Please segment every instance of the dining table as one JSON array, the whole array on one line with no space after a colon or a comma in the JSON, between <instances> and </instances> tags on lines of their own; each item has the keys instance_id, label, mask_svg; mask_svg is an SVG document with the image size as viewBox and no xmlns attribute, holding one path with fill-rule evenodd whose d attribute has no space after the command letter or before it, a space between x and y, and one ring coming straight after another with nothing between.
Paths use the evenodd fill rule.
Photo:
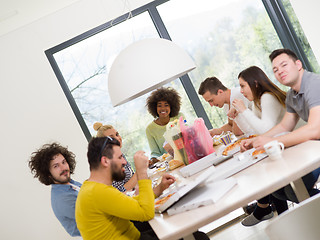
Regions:
<instances>
[{"instance_id":1,"label":"dining table","mask_svg":"<svg viewBox=\"0 0 320 240\"><path fill-rule=\"evenodd\" d=\"M273 160L267 157L240 171L231 176L236 180L236 185L231 189L215 203L193 209L169 216L167 212L161 213L156 213L154 218L148 221L160 240L194 239L192 233L196 231L200 228L240 208L257 199L259 199L289 184L291 185L299 201L302 201L309 197L308 193L301 178L312 171L320 167L320 141L315 140L312 140L287 148L283 152L283 158L280 160ZM215 166L215 171L218 172L224 170L227 161ZM213 187L212 192L216 191Z\"/></svg>"}]
</instances>

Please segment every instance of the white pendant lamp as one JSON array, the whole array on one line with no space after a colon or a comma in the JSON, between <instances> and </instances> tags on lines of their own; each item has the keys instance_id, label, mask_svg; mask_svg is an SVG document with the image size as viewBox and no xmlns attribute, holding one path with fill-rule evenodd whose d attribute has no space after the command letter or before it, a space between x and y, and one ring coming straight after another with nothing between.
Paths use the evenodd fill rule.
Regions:
<instances>
[{"instance_id":1,"label":"white pendant lamp","mask_svg":"<svg viewBox=\"0 0 320 240\"><path fill-rule=\"evenodd\" d=\"M111 66L108 78L108 89L112 104L114 107L122 104L134 99L167 83L174 80L192 70L196 67L190 56L181 48L171 41L160 38L155 39L146 39L138 41L130 45L121 52L116 58Z\"/></svg>"}]
</instances>

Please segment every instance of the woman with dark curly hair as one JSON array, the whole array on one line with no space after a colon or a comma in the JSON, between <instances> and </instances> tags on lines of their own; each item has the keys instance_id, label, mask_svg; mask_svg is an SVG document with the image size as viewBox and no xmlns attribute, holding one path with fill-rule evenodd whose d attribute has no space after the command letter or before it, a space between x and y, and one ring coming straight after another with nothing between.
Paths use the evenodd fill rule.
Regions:
<instances>
[{"instance_id":1,"label":"woman with dark curly hair","mask_svg":"<svg viewBox=\"0 0 320 240\"><path fill-rule=\"evenodd\" d=\"M168 87L169 88L162 87L150 93L152 94L147 98L146 106L149 112L155 119L148 125L146 129L146 133L149 145L151 152L151 158L156 158L162 155L167 152L172 153L172 148L167 143L164 147L165 140L163 136L166 130L166 126L169 122L179 118L182 114L180 112L181 98L175 89Z\"/></svg>"},{"instance_id":2,"label":"woman with dark curly hair","mask_svg":"<svg viewBox=\"0 0 320 240\"><path fill-rule=\"evenodd\" d=\"M77 227L75 219L75 204L81 184L71 179L70 175L73 174L76 164L75 155L66 148L57 143L50 144L46 144L36 151L32 153L31 157L28 163L32 173L39 181L45 185L52 185L51 194L51 203L54 214L68 233L72 236L80 236L80 233Z\"/></svg>"}]
</instances>

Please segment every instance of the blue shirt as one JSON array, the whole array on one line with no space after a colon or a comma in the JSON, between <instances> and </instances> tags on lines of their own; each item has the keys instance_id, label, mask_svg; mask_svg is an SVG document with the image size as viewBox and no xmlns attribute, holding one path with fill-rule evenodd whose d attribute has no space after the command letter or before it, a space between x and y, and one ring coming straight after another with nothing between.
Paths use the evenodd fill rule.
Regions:
<instances>
[{"instance_id":1,"label":"blue shirt","mask_svg":"<svg viewBox=\"0 0 320 240\"><path fill-rule=\"evenodd\" d=\"M66 184L52 184L51 195L51 203L53 211L55 215L67 232L72 236L81 236L76 224L75 217L75 205L78 194L78 192L72 185ZM70 183L75 185L81 188L81 183L71 180Z\"/></svg>"}]
</instances>

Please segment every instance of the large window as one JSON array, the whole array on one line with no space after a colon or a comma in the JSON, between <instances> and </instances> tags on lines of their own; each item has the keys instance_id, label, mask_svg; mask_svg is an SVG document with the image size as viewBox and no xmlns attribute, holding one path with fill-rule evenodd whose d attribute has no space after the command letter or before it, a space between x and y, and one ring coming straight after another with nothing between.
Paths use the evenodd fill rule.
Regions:
<instances>
[{"instance_id":1,"label":"large window","mask_svg":"<svg viewBox=\"0 0 320 240\"><path fill-rule=\"evenodd\" d=\"M273 49L283 47L262 1L252 0L158 0L150 3L132 12L134 16L128 20L126 15L81 35L62 44L46 51L49 60L84 132L88 139L95 134L93 127L94 122L100 122L113 125L120 133L124 140L124 151L131 162L134 151L142 149L148 153L149 149L145 133L146 126L153 120L145 107L145 102L150 93L117 107L113 108L110 101L107 85L108 73L113 61L119 52L133 42L146 38L164 37L170 39L187 51L194 60L197 68L184 78L175 80L168 84L179 92L182 98L182 112L190 123L198 116L209 119L213 127L217 127L226 122L226 117L220 109L212 108L197 95L199 85L207 77L216 75L227 87L231 88L238 85L237 75L242 70L252 65L258 65L274 80L268 56ZM290 17L295 15L291 12Z\"/></svg>"},{"instance_id":2,"label":"large window","mask_svg":"<svg viewBox=\"0 0 320 240\"><path fill-rule=\"evenodd\" d=\"M280 41L264 7L261 1L251 0L227 0L223 1L201 0L173 0L158 6L159 12L168 30L172 40L188 51L196 63L197 67L190 75L194 87L198 90L201 82L208 77L215 76L223 82L226 87L231 88L239 85L237 77L239 72L252 65L256 65L266 71L272 79L273 75L268 57L272 50L281 47ZM201 98L201 100L213 127L217 127L226 122L226 117L221 108L212 107ZM182 5L184 6L182 11L175 11Z\"/></svg>"}]
</instances>

